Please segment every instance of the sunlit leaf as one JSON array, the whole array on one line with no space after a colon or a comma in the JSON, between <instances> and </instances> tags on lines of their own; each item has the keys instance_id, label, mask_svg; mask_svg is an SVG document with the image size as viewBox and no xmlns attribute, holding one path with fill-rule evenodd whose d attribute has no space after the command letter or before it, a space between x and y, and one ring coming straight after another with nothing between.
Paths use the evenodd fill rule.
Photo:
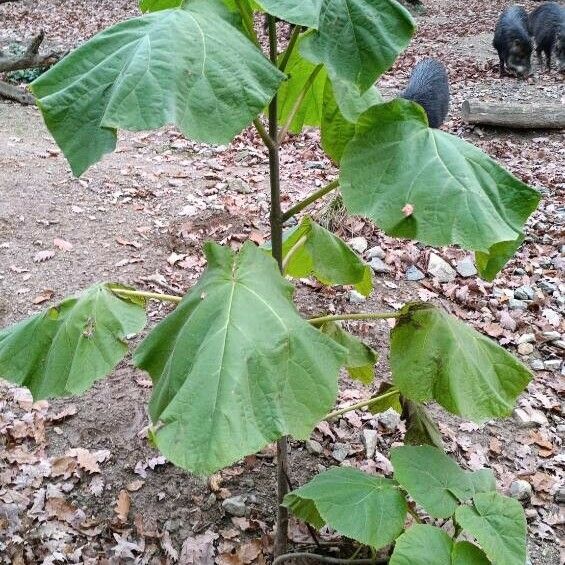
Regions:
<instances>
[{"instance_id":1,"label":"sunlit leaf","mask_svg":"<svg viewBox=\"0 0 565 565\"><path fill-rule=\"evenodd\" d=\"M268 13L286 21L306 27L317 28L320 10L322 4L325 0L256 0L257 3Z\"/></svg>"}]
</instances>

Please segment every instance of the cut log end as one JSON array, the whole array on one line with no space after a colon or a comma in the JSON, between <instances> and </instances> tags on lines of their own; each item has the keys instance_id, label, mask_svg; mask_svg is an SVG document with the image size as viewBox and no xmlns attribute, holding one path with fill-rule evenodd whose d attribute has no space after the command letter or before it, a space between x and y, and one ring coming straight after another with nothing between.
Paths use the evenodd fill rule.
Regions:
<instances>
[{"instance_id":1,"label":"cut log end","mask_svg":"<svg viewBox=\"0 0 565 565\"><path fill-rule=\"evenodd\" d=\"M565 129L565 106L558 103L537 103L523 104L501 103L486 103L470 100L465 100L461 108L463 120L471 124L478 124L516 129Z\"/></svg>"}]
</instances>

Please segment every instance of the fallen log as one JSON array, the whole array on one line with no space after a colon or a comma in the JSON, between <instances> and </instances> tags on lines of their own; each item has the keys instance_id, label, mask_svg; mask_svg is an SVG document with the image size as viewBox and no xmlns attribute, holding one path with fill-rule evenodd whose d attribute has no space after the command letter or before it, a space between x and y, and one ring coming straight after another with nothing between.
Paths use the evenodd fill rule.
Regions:
<instances>
[{"instance_id":1,"label":"fallen log","mask_svg":"<svg viewBox=\"0 0 565 565\"><path fill-rule=\"evenodd\" d=\"M471 124L479 124L517 129L565 129L565 105L557 103L540 103L522 104L482 102L467 100L462 104L462 116L464 121Z\"/></svg>"},{"instance_id":2,"label":"fallen log","mask_svg":"<svg viewBox=\"0 0 565 565\"><path fill-rule=\"evenodd\" d=\"M14 85L8 83L4 81L0 80L0 98L5 98L11 100L13 100L25 105L31 105L35 104L35 98L29 93Z\"/></svg>"}]
</instances>

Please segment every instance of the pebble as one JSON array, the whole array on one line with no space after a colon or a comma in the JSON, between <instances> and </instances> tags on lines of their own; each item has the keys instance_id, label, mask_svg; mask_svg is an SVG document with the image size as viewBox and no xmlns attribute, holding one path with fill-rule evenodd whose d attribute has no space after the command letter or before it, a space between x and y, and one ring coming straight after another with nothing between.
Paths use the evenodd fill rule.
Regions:
<instances>
[{"instance_id":1,"label":"pebble","mask_svg":"<svg viewBox=\"0 0 565 565\"><path fill-rule=\"evenodd\" d=\"M520 426L526 428L540 426L545 426L549 425L547 418L542 412L538 410L532 409L530 413L525 410L521 408L516 408L513 413L514 417L517 419Z\"/></svg>"},{"instance_id":2,"label":"pebble","mask_svg":"<svg viewBox=\"0 0 565 565\"><path fill-rule=\"evenodd\" d=\"M531 333L527 333L519 336L517 340L517 345L522 344L535 342L535 334Z\"/></svg>"},{"instance_id":3,"label":"pebble","mask_svg":"<svg viewBox=\"0 0 565 565\"><path fill-rule=\"evenodd\" d=\"M543 279L539 281L538 281L537 285L540 289L548 294L551 294L557 291L557 286L553 283Z\"/></svg>"},{"instance_id":4,"label":"pebble","mask_svg":"<svg viewBox=\"0 0 565 565\"><path fill-rule=\"evenodd\" d=\"M561 486L558 490L555 495L555 501L560 504L564 504L565 502L565 486Z\"/></svg>"},{"instance_id":5,"label":"pebble","mask_svg":"<svg viewBox=\"0 0 565 565\"><path fill-rule=\"evenodd\" d=\"M527 520L533 520L537 518L538 517L538 513L536 509L531 507L526 509L525 510L525 515Z\"/></svg>"},{"instance_id":6,"label":"pebble","mask_svg":"<svg viewBox=\"0 0 565 565\"><path fill-rule=\"evenodd\" d=\"M343 462L347 457L349 453L349 445L342 443L335 443L333 448L332 455L335 460L339 462Z\"/></svg>"},{"instance_id":7,"label":"pebble","mask_svg":"<svg viewBox=\"0 0 565 565\"><path fill-rule=\"evenodd\" d=\"M520 501L529 501L531 497L532 493L532 487L528 481L522 480L516 480L511 483L509 491L510 496Z\"/></svg>"},{"instance_id":8,"label":"pebble","mask_svg":"<svg viewBox=\"0 0 565 565\"><path fill-rule=\"evenodd\" d=\"M561 339L554 342L553 343L553 344L561 349L565 349L565 340L561 340Z\"/></svg>"},{"instance_id":9,"label":"pebble","mask_svg":"<svg viewBox=\"0 0 565 565\"><path fill-rule=\"evenodd\" d=\"M533 370L538 371L543 370L544 368L544 362L539 359L533 359L530 361L530 365Z\"/></svg>"},{"instance_id":10,"label":"pebble","mask_svg":"<svg viewBox=\"0 0 565 565\"><path fill-rule=\"evenodd\" d=\"M349 293L349 302L355 304L360 304L366 302L366 297L362 295L362 294L355 290L351 290Z\"/></svg>"},{"instance_id":11,"label":"pebble","mask_svg":"<svg viewBox=\"0 0 565 565\"><path fill-rule=\"evenodd\" d=\"M391 431L395 431L398 427L400 423L401 419L399 414L393 409L389 408L384 412L378 415L378 420L387 430Z\"/></svg>"},{"instance_id":12,"label":"pebble","mask_svg":"<svg viewBox=\"0 0 565 565\"><path fill-rule=\"evenodd\" d=\"M323 448L321 444L317 441L315 440L306 440L305 445L307 452L313 455L319 455L323 453Z\"/></svg>"},{"instance_id":13,"label":"pebble","mask_svg":"<svg viewBox=\"0 0 565 565\"><path fill-rule=\"evenodd\" d=\"M365 254L368 259L373 259L371 258L377 257L381 259L383 259L387 256L383 249L379 246L375 246L368 249Z\"/></svg>"},{"instance_id":14,"label":"pebble","mask_svg":"<svg viewBox=\"0 0 565 565\"><path fill-rule=\"evenodd\" d=\"M431 252L429 259L427 270L437 281L441 283L445 283L453 281L456 277L456 273L454 269L443 259L437 255Z\"/></svg>"},{"instance_id":15,"label":"pebble","mask_svg":"<svg viewBox=\"0 0 565 565\"><path fill-rule=\"evenodd\" d=\"M244 517L247 509L244 497L240 495L225 499L222 503L223 508L228 514L239 517Z\"/></svg>"},{"instance_id":16,"label":"pebble","mask_svg":"<svg viewBox=\"0 0 565 565\"><path fill-rule=\"evenodd\" d=\"M542 333L542 335L546 341L555 341L560 339L561 337L560 333L557 331L547 331Z\"/></svg>"},{"instance_id":17,"label":"pebble","mask_svg":"<svg viewBox=\"0 0 565 565\"><path fill-rule=\"evenodd\" d=\"M534 346L530 343L520 343L517 349L519 354L522 355L529 355L533 352L534 348Z\"/></svg>"},{"instance_id":18,"label":"pebble","mask_svg":"<svg viewBox=\"0 0 565 565\"><path fill-rule=\"evenodd\" d=\"M371 429L363 429L361 438L366 451L366 458L371 459L374 457L377 445L378 431Z\"/></svg>"},{"instance_id":19,"label":"pebble","mask_svg":"<svg viewBox=\"0 0 565 565\"><path fill-rule=\"evenodd\" d=\"M516 299L515 298L511 298L508 302L508 308L512 310L525 309L527 308L527 304L525 301Z\"/></svg>"},{"instance_id":20,"label":"pebble","mask_svg":"<svg viewBox=\"0 0 565 565\"><path fill-rule=\"evenodd\" d=\"M469 277L473 276L477 274L477 270L474 263L472 258L470 256L466 256L466 257L456 262L456 269L460 276L465 277Z\"/></svg>"},{"instance_id":21,"label":"pebble","mask_svg":"<svg viewBox=\"0 0 565 565\"><path fill-rule=\"evenodd\" d=\"M410 281L418 281L424 279L425 277L424 273L414 266L410 266L406 271L405 276L406 279Z\"/></svg>"},{"instance_id":22,"label":"pebble","mask_svg":"<svg viewBox=\"0 0 565 565\"><path fill-rule=\"evenodd\" d=\"M557 370L561 367L561 364L562 360L558 359L551 359L544 361L544 365L545 369L552 371Z\"/></svg>"},{"instance_id":23,"label":"pebble","mask_svg":"<svg viewBox=\"0 0 565 565\"><path fill-rule=\"evenodd\" d=\"M367 240L363 237L356 237L349 240L349 246L358 253L361 254L367 249L368 245Z\"/></svg>"},{"instance_id":24,"label":"pebble","mask_svg":"<svg viewBox=\"0 0 565 565\"><path fill-rule=\"evenodd\" d=\"M521 300L533 300L535 294L533 288L529 286L525 285L518 288L514 291L514 298Z\"/></svg>"},{"instance_id":25,"label":"pebble","mask_svg":"<svg viewBox=\"0 0 565 565\"><path fill-rule=\"evenodd\" d=\"M373 257L370 262L370 265L376 274L382 274L389 273L391 270L390 266L387 265L383 260L378 257Z\"/></svg>"},{"instance_id":26,"label":"pebble","mask_svg":"<svg viewBox=\"0 0 565 565\"><path fill-rule=\"evenodd\" d=\"M247 194L252 192L251 188L246 182L241 179L234 179L229 182L229 188L234 191L241 194Z\"/></svg>"}]
</instances>

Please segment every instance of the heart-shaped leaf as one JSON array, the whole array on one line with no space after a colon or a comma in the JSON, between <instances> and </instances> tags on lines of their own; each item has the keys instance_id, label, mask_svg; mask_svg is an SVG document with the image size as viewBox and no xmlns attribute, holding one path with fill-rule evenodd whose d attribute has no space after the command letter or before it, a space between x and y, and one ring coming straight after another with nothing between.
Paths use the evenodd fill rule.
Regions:
<instances>
[{"instance_id":1,"label":"heart-shaped leaf","mask_svg":"<svg viewBox=\"0 0 565 565\"><path fill-rule=\"evenodd\" d=\"M359 119L356 135L346 148L341 161L340 183L345 205L351 213L363 215L371 219L389 235L415 239L430 245L457 245L481 253L478 262L484 276L491 279L509 255L509 250L521 236L525 221L537 206L541 195L514 177L478 149L455 136L428 127L424 112L417 104L399 99L372 107ZM413 212L407 215L405 211L408 204Z\"/></svg>"},{"instance_id":2,"label":"heart-shaped leaf","mask_svg":"<svg viewBox=\"0 0 565 565\"><path fill-rule=\"evenodd\" d=\"M451 459L441 450L431 446L408 446L398 447L391 450L391 461L394 468L394 477L416 502L422 506L431 516L438 518L447 518L453 515L458 505L462 501L470 499L473 494L473 490L467 474Z\"/></svg>"},{"instance_id":3,"label":"heart-shaped leaf","mask_svg":"<svg viewBox=\"0 0 565 565\"><path fill-rule=\"evenodd\" d=\"M346 536L377 549L389 544L399 535L403 528L407 510L406 501L394 481L370 475L356 469L343 467L330 469L314 477L309 483L286 495L283 505L291 509L295 514L304 519L309 516L313 525L320 527L322 521Z\"/></svg>"},{"instance_id":4,"label":"heart-shaped leaf","mask_svg":"<svg viewBox=\"0 0 565 565\"><path fill-rule=\"evenodd\" d=\"M256 0L257 3L268 13L286 21L299 25L314 28L318 28L318 22L321 6L324 0Z\"/></svg>"},{"instance_id":5,"label":"heart-shaped leaf","mask_svg":"<svg viewBox=\"0 0 565 565\"><path fill-rule=\"evenodd\" d=\"M523 508L518 501L494 492L476 494L473 499L473 506L462 506L456 510L455 518L458 524L467 532L474 536L480 544L491 562L495 564L524 564L526 560L526 538L527 528Z\"/></svg>"},{"instance_id":6,"label":"heart-shaped leaf","mask_svg":"<svg viewBox=\"0 0 565 565\"><path fill-rule=\"evenodd\" d=\"M73 395L83 393L97 380L107 375L128 352L126 337L140 332L146 324L144 301L120 298L112 292L111 288L123 288L118 285L94 285L77 297L69 298L43 312L0 331L0 378L28 387L35 399Z\"/></svg>"},{"instance_id":7,"label":"heart-shaped leaf","mask_svg":"<svg viewBox=\"0 0 565 565\"><path fill-rule=\"evenodd\" d=\"M396 58L407 46L414 31L414 23L408 11L393 0L323 0L319 14L318 31L306 38L302 46L302 55L316 64L323 63L332 79L339 79L357 86L363 92L370 88L379 76L391 67Z\"/></svg>"},{"instance_id":8,"label":"heart-shaped leaf","mask_svg":"<svg viewBox=\"0 0 565 565\"><path fill-rule=\"evenodd\" d=\"M505 350L493 341L477 332L471 327L433 305L421 303L405 305L391 334L391 346L390 361L394 383L407 398L420 402L435 400L450 412L478 422L495 417L505 416L511 413L518 395L524 390L531 378L529 370Z\"/></svg>"},{"instance_id":9,"label":"heart-shaped leaf","mask_svg":"<svg viewBox=\"0 0 565 565\"><path fill-rule=\"evenodd\" d=\"M134 363L149 372L155 383L150 409L152 420L159 425L154 438L162 453L175 464L196 473L208 474L228 465L285 435L306 439L314 427L332 407L337 393L337 375L346 353L345 349L301 318L292 302L293 287L281 276L274 260L252 244L246 243L238 254L214 244L207 244L205 249L208 261L208 269L175 310L153 329L135 352Z\"/></svg>"},{"instance_id":10,"label":"heart-shaped leaf","mask_svg":"<svg viewBox=\"0 0 565 565\"><path fill-rule=\"evenodd\" d=\"M176 124L187 137L211 143L227 143L257 116L273 96L284 77L243 34L228 22L229 12L216 0L193 0L180 9L158 11L112 26L85 43L36 80L32 86L48 128L68 159L75 176L80 174L116 146L116 127L136 131L158 128L167 124ZM223 9L227 17L220 17Z\"/></svg>"}]
</instances>

